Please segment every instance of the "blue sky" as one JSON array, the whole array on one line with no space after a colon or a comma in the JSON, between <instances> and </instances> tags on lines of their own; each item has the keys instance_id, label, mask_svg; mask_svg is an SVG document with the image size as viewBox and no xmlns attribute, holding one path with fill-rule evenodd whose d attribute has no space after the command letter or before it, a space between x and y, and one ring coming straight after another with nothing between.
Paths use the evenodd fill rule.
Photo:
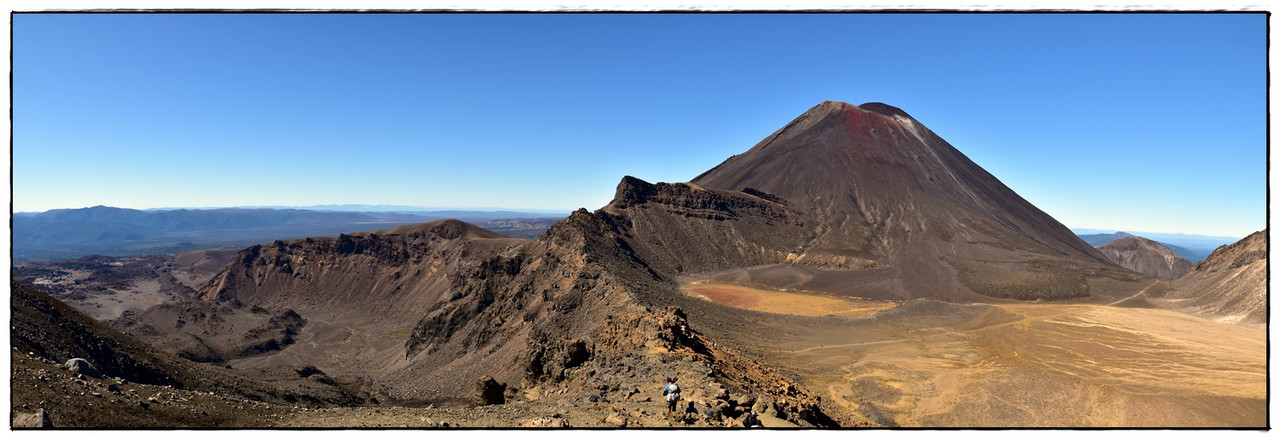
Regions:
<instances>
[{"instance_id":1,"label":"blue sky","mask_svg":"<svg viewBox=\"0 0 1280 440\"><path fill-rule=\"evenodd\" d=\"M1240 236L1266 227L1266 16L1256 14L965 14L443 14L18 14L13 17L13 210L28 211L104 205L134 208L358 203L460 208L595 209L607 204L623 174L654 181L686 181L752 145L820 101L887 102L908 112L1024 197L1069 227Z\"/></svg>"}]
</instances>

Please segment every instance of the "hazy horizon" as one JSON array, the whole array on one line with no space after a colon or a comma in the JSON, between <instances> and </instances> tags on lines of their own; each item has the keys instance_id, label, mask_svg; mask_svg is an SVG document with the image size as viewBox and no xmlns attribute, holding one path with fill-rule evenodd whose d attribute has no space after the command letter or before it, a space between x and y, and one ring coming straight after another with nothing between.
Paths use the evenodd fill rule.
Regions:
<instances>
[{"instance_id":1,"label":"hazy horizon","mask_svg":"<svg viewBox=\"0 0 1280 440\"><path fill-rule=\"evenodd\" d=\"M508 212L526 214L568 215L574 210L534 209L514 209L499 207L462 208L448 207L427 207L392 205L333 204L329 205L250 206L157 207L153 208L136 208L99 205L71 208L58 208L42 211L13 211L14 214L34 215L56 210L66 210L85 209L103 206L110 208L129 209L145 211L238 209L288 209L343 212L448 212L452 211L465 212ZM1196 234L1173 231L1145 231L1110 228L1094 228L1065 225L1076 235L1096 234L1108 234L1122 232L1150 238L1154 236L1183 236L1187 237L1240 240L1249 234L1239 236Z\"/></svg>"},{"instance_id":2,"label":"hazy horizon","mask_svg":"<svg viewBox=\"0 0 1280 440\"><path fill-rule=\"evenodd\" d=\"M101 205L122 207L375 205L493 207L516 211L596 209L606 205L624 174L650 181L683 182L740 153L821 101L881 102L900 107L1036 206L1068 227L1242 237L1266 227L1266 15L1261 13L1155 14L303 14L13 14L12 211L33 212Z\"/></svg>"}]
</instances>

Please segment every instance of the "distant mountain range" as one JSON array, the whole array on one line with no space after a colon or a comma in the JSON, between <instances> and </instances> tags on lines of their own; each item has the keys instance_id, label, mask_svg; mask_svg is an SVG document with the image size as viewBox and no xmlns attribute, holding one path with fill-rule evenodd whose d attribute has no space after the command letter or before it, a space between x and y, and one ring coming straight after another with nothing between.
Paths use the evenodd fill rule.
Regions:
<instances>
[{"instance_id":1,"label":"distant mountain range","mask_svg":"<svg viewBox=\"0 0 1280 440\"><path fill-rule=\"evenodd\" d=\"M1200 235L1138 232L1134 234L1122 231L1111 233L1102 233L1096 230L1086 229L1072 229L1086 243L1096 247L1105 245L1113 241L1128 237L1140 237L1155 241L1194 264L1206 258L1218 247L1238 241L1241 237L1210 236Z\"/></svg>"},{"instance_id":2,"label":"distant mountain range","mask_svg":"<svg viewBox=\"0 0 1280 440\"><path fill-rule=\"evenodd\" d=\"M181 252L189 250L238 248L276 240L321 236L336 236L343 233L367 231L450 218L463 219L504 234L521 238L533 238L565 215L553 215L543 212L491 211L422 211L414 212L249 208L179 209L169 210L140 210L100 206L87 208L50 210L42 213L18 213L12 216L14 262L41 259L75 258L91 254L118 256Z\"/></svg>"}]
</instances>

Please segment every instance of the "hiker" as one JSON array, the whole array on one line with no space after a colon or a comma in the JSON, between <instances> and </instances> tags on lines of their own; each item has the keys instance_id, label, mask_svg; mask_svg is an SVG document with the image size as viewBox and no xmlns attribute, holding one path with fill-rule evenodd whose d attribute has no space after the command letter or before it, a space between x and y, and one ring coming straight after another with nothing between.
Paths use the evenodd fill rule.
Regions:
<instances>
[{"instance_id":1,"label":"hiker","mask_svg":"<svg viewBox=\"0 0 1280 440\"><path fill-rule=\"evenodd\" d=\"M762 427L762 426L758 419L758 413L755 411L751 411L743 420L742 425L749 428L756 427Z\"/></svg>"},{"instance_id":2,"label":"hiker","mask_svg":"<svg viewBox=\"0 0 1280 440\"><path fill-rule=\"evenodd\" d=\"M663 395L666 396L667 408L667 412L671 413L676 411L676 405L680 398L680 387L675 383L677 379L673 377L671 378L667 378L667 384L663 391Z\"/></svg>"}]
</instances>

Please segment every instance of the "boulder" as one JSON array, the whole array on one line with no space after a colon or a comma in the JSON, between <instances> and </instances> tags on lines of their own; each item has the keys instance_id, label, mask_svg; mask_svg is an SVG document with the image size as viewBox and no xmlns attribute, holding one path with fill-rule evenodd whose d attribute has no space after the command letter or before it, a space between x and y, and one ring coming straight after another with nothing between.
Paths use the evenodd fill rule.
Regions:
<instances>
[{"instance_id":1,"label":"boulder","mask_svg":"<svg viewBox=\"0 0 1280 440\"><path fill-rule=\"evenodd\" d=\"M42 407L34 413L16 413L13 418L11 428L52 428L53 426L48 413Z\"/></svg>"},{"instance_id":2,"label":"boulder","mask_svg":"<svg viewBox=\"0 0 1280 440\"><path fill-rule=\"evenodd\" d=\"M480 379L477 389L477 405L488 405L505 404L505 399L506 385L498 382L490 376L485 376Z\"/></svg>"},{"instance_id":3,"label":"boulder","mask_svg":"<svg viewBox=\"0 0 1280 440\"><path fill-rule=\"evenodd\" d=\"M85 359L81 358L71 358L62 366L73 373L83 374L82 375L98 379L102 379L102 374L89 362Z\"/></svg>"},{"instance_id":4,"label":"boulder","mask_svg":"<svg viewBox=\"0 0 1280 440\"><path fill-rule=\"evenodd\" d=\"M728 404L722 401L718 401L713 405L709 405L705 411L705 415L708 420L718 422L723 421L724 409L728 408Z\"/></svg>"},{"instance_id":5,"label":"boulder","mask_svg":"<svg viewBox=\"0 0 1280 440\"><path fill-rule=\"evenodd\" d=\"M775 402L768 396L764 396L762 395L757 398L751 409L760 414L765 414L774 415L778 414Z\"/></svg>"},{"instance_id":6,"label":"boulder","mask_svg":"<svg viewBox=\"0 0 1280 440\"><path fill-rule=\"evenodd\" d=\"M604 422L621 427L626 427L628 423L628 419L624 416L615 411L610 413L604 420Z\"/></svg>"}]
</instances>

